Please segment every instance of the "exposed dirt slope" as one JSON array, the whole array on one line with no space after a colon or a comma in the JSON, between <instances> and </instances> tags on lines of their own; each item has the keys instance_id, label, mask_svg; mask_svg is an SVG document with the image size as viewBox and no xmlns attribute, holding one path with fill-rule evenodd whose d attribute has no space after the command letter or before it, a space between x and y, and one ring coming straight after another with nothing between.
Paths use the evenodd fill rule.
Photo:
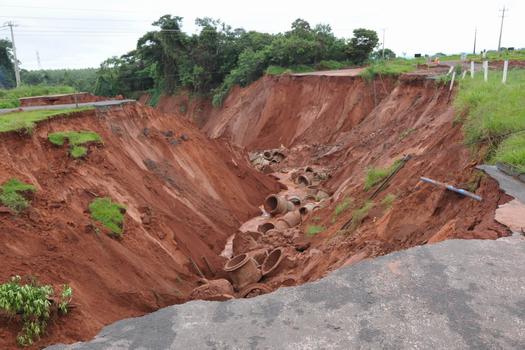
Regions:
<instances>
[{"instance_id":1,"label":"exposed dirt slope","mask_svg":"<svg viewBox=\"0 0 525 350\"><path fill-rule=\"evenodd\" d=\"M461 127L451 105L452 97L447 89L424 76L406 75L395 83L378 79L370 84L358 78L332 77L293 77L265 78L244 89L237 90L228 98L223 109L213 114L203 129L212 137L229 137L234 143L245 146L250 150L283 146L291 147L284 162L273 166L274 171L288 172L309 165L315 165L329 170L333 177L319 185L333 195L322 203L322 209L309 215L299 228L306 233L310 225L321 226L323 231L312 238L295 236L293 244L309 242L312 247L304 252L289 253L299 263L282 274L293 276L298 283L319 278L339 266L421 244L431 243L451 238L477 238L492 239L509 234L508 229L494 220L494 212L498 205L510 199L501 192L495 182L474 169L479 160L477 154L464 145ZM386 168L409 153L412 157L376 197L371 200L372 208L363 214L363 220L343 230L342 225L358 215L357 210L363 207L377 187L364 191L365 176L370 167ZM421 175L471 190L484 198L478 202L420 181ZM341 210L336 209L346 197L350 204ZM383 202L388 194L392 203Z\"/></svg>"},{"instance_id":2,"label":"exposed dirt slope","mask_svg":"<svg viewBox=\"0 0 525 350\"><path fill-rule=\"evenodd\" d=\"M209 140L190 123L139 105L128 105L122 108L85 112L69 118L56 119L40 124L31 137L14 134L0 134L0 183L13 177L32 183L38 188L31 209L17 216L0 212L0 280L5 281L13 274L37 276L41 282L55 284L70 283L73 288L76 307L70 314L48 327L49 333L36 347L58 342L68 342L91 338L102 326L123 318L143 314L167 305L184 301L199 276L189 260L190 256L206 275L210 274L203 257L207 257L212 269L220 270L225 260L219 256L227 238L247 219L259 213L258 207L265 195L278 189L277 182L250 169L243 153L223 142ZM96 196L108 196L127 207L123 239L119 241L93 229L87 207ZM54 147L47 139L47 133L65 130L94 130L102 136L105 145L91 148L87 160L74 160L67 156L67 147ZM15 337L20 325L7 326L7 319L0 318L0 349L15 348Z\"/></svg>"}]
</instances>

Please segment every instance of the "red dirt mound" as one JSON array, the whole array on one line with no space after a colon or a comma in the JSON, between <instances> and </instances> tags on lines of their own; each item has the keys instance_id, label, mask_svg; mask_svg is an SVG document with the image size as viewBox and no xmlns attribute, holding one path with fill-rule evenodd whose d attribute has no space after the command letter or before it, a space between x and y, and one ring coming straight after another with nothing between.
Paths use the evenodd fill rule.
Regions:
<instances>
[{"instance_id":1,"label":"red dirt mound","mask_svg":"<svg viewBox=\"0 0 525 350\"><path fill-rule=\"evenodd\" d=\"M13 176L36 185L37 192L30 208L19 215L0 213L0 280L5 281L12 275L35 276L41 283L58 284L69 283L74 291L73 302L76 306L71 313L49 326L47 335L37 345L84 340L94 335L103 326L122 318L140 315L171 304L185 301L199 278L193 261L208 278L211 270L219 271L225 260L219 256L228 236L235 232L242 222L259 213L258 206L267 194L279 190L276 182L250 168L243 152L220 141L210 141L190 123L139 105L127 105L123 107L85 112L66 118L59 118L39 124L33 135L29 137L13 133L0 135L0 184ZM107 196L127 207L123 238L117 240L94 228L88 210L89 203L98 196ZM68 156L66 147L54 147L47 139L47 133L66 130L91 130L100 134L105 142L100 146L91 146L86 160L74 160ZM15 338L19 325L7 325L6 318L0 318L0 349L16 348Z\"/></svg>"}]
</instances>

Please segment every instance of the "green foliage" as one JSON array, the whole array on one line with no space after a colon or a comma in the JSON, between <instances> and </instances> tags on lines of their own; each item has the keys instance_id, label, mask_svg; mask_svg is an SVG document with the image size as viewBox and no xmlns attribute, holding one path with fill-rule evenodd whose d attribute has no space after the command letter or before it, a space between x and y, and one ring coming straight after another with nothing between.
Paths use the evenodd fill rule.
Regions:
<instances>
[{"instance_id":1,"label":"green foliage","mask_svg":"<svg viewBox=\"0 0 525 350\"><path fill-rule=\"evenodd\" d=\"M382 181L394 172L400 164L400 160L396 160L390 167L386 168L368 168L365 178L364 190L367 191Z\"/></svg>"},{"instance_id":2,"label":"green foliage","mask_svg":"<svg viewBox=\"0 0 525 350\"><path fill-rule=\"evenodd\" d=\"M350 230L353 230L357 228L362 222L366 217L371 209L374 207L374 202L370 201L367 201L362 207L353 211L352 216L352 221L350 226Z\"/></svg>"},{"instance_id":3,"label":"green foliage","mask_svg":"<svg viewBox=\"0 0 525 350\"><path fill-rule=\"evenodd\" d=\"M21 81L23 85L57 86L58 87L62 86L72 87L74 90L84 92L94 92L97 70L94 68L86 68L84 69L63 69L41 70L32 70L30 71L22 69L20 73L21 77Z\"/></svg>"},{"instance_id":4,"label":"green foliage","mask_svg":"<svg viewBox=\"0 0 525 350\"><path fill-rule=\"evenodd\" d=\"M367 80L373 80L377 75L386 76L396 76L412 71L416 69L416 65L415 61L411 60L401 59L402 58L388 61L378 61L371 64L365 69L361 72L360 76Z\"/></svg>"},{"instance_id":5,"label":"green foliage","mask_svg":"<svg viewBox=\"0 0 525 350\"><path fill-rule=\"evenodd\" d=\"M24 131L27 133L31 133L37 122L52 118L58 116L70 116L77 112L95 109L92 107L83 107L79 108L56 110L39 110L16 112L9 113L0 115L0 133L14 131Z\"/></svg>"},{"instance_id":6,"label":"green foliage","mask_svg":"<svg viewBox=\"0 0 525 350\"><path fill-rule=\"evenodd\" d=\"M344 197L343 201L336 205L336 206L334 210L334 217L337 218L338 216L349 208L352 202L352 199L348 197Z\"/></svg>"},{"instance_id":7,"label":"green foliage","mask_svg":"<svg viewBox=\"0 0 525 350\"><path fill-rule=\"evenodd\" d=\"M91 131L82 131L78 132L72 131L68 131L64 132L58 132L49 134L48 138L50 142L58 146L62 146L67 139L70 146L70 154L74 159L84 157L87 153L88 149L82 145L89 143L102 143L102 139L99 134Z\"/></svg>"},{"instance_id":8,"label":"green foliage","mask_svg":"<svg viewBox=\"0 0 525 350\"><path fill-rule=\"evenodd\" d=\"M107 228L114 234L118 237L122 236L123 230L123 224L124 220L125 206L118 203L114 203L111 199L106 197L107 198L98 198L93 201L89 206L91 217L95 220L99 222Z\"/></svg>"},{"instance_id":9,"label":"green foliage","mask_svg":"<svg viewBox=\"0 0 525 350\"><path fill-rule=\"evenodd\" d=\"M396 200L397 196L391 193L389 194L387 194L383 199L381 203L383 203L381 204L387 208L387 209L392 207L393 202Z\"/></svg>"},{"instance_id":10,"label":"green foliage","mask_svg":"<svg viewBox=\"0 0 525 350\"><path fill-rule=\"evenodd\" d=\"M36 192L36 189L33 185L27 184L15 178L12 178L3 184L0 188L0 203L16 212L19 212L25 209L29 206L29 201L22 194L29 192Z\"/></svg>"},{"instance_id":11,"label":"green foliage","mask_svg":"<svg viewBox=\"0 0 525 350\"><path fill-rule=\"evenodd\" d=\"M360 54L368 56L371 51L369 47L377 45L377 35L373 31L361 29L354 32L358 37L349 44L345 39L337 38L329 25L319 24L313 27L305 20L299 19L293 22L290 31L273 35L245 30L241 28L233 29L222 21L209 18L197 18L195 22L200 32L191 35L182 31L182 17L165 15L152 24L159 29L148 32L138 40L136 49L123 56L110 58L103 63L97 72L97 79L95 93L101 95L132 94L136 91L144 91L154 89L163 93L171 94L180 89L188 90L196 94L213 95L213 104L219 107L234 85L245 86L262 76L266 71L271 74L281 74L289 69L293 71L309 71L316 67L320 69L337 69L343 66L338 62L349 61L349 52L360 60ZM268 66L274 67L267 71ZM280 69L275 67L288 67Z\"/></svg>"},{"instance_id":12,"label":"green foliage","mask_svg":"<svg viewBox=\"0 0 525 350\"><path fill-rule=\"evenodd\" d=\"M324 231L325 229L325 227L324 226L316 225L308 225L306 229L306 234L308 237L312 237Z\"/></svg>"},{"instance_id":13,"label":"green foliage","mask_svg":"<svg viewBox=\"0 0 525 350\"><path fill-rule=\"evenodd\" d=\"M14 57L12 51L12 43L8 40L4 39L0 39L0 89L11 88L15 86ZM2 100L0 95L0 108L2 108Z\"/></svg>"},{"instance_id":14,"label":"green foliage","mask_svg":"<svg viewBox=\"0 0 525 350\"><path fill-rule=\"evenodd\" d=\"M317 64L316 68L319 70L337 70L342 69L349 65L351 65L347 62L341 62L333 60L322 60Z\"/></svg>"},{"instance_id":15,"label":"green foliage","mask_svg":"<svg viewBox=\"0 0 525 350\"><path fill-rule=\"evenodd\" d=\"M374 49L377 45L379 41L376 31L361 28L353 30L354 36L350 41L348 49L348 55L351 61L358 65L362 64L367 61L370 55Z\"/></svg>"},{"instance_id":16,"label":"green foliage","mask_svg":"<svg viewBox=\"0 0 525 350\"><path fill-rule=\"evenodd\" d=\"M383 55L383 50L380 48L379 48L371 54L370 58L373 60L391 60L396 58L396 55L391 49L385 48L384 53Z\"/></svg>"},{"instance_id":17,"label":"green foliage","mask_svg":"<svg viewBox=\"0 0 525 350\"><path fill-rule=\"evenodd\" d=\"M54 293L52 285L39 285L34 281L28 284L22 284L20 276L15 276L8 282L0 285L0 309L12 318L20 314L23 324L22 328L17 337L17 341L20 346L30 346L44 334L47 324L51 314L51 299ZM61 312L65 314L72 297L72 290L69 286L64 285L60 298L58 307Z\"/></svg>"},{"instance_id":18,"label":"green foliage","mask_svg":"<svg viewBox=\"0 0 525 350\"><path fill-rule=\"evenodd\" d=\"M482 142L488 142L489 146L488 156L490 160L505 161L520 168L525 165L521 150L523 136L515 133L525 130L525 100L524 96L525 86L525 70L510 70L508 75L507 84L501 84L501 72L489 72L489 82L484 82L482 74L477 74L474 79L468 78L460 81L460 87L454 103L458 115L466 115L464 123L465 140L467 144L476 144Z\"/></svg>"},{"instance_id":19,"label":"green foliage","mask_svg":"<svg viewBox=\"0 0 525 350\"><path fill-rule=\"evenodd\" d=\"M81 158L87 155L88 150L86 147L82 146L73 146L70 151L70 154L73 158L78 159L76 158Z\"/></svg>"}]
</instances>

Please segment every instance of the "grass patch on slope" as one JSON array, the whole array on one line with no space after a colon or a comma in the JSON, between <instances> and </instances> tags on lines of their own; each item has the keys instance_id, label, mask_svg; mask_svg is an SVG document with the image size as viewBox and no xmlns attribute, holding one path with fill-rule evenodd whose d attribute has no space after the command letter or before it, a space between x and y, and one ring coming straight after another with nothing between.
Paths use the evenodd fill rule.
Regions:
<instances>
[{"instance_id":1,"label":"grass patch on slope","mask_svg":"<svg viewBox=\"0 0 525 350\"><path fill-rule=\"evenodd\" d=\"M308 225L305 232L308 237L312 237L324 231L325 229L325 227L324 226L316 225Z\"/></svg>"},{"instance_id":2,"label":"grass patch on slope","mask_svg":"<svg viewBox=\"0 0 525 350\"><path fill-rule=\"evenodd\" d=\"M126 210L125 206L118 203L113 202L110 198L104 197L106 198L98 198L93 201L89 206L89 210L91 214L92 219L100 223L107 228L117 237L121 237L123 230L124 215Z\"/></svg>"},{"instance_id":3,"label":"grass patch on slope","mask_svg":"<svg viewBox=\"0 0 525 350\"><path fill-rule=\"evenodd\" d=\"M0 188L0 202L3 206L7 207L16 212L19 212L25 209L29 206L29 201L24 197L24 193L33 192L37 191L33 185L25 183L15 178L12 178L3 184Z\"/></svg>"},{"instance_id":4,"label":"grass patch on slope","mask_svg":"<svg viewBox=\"0 0 525 350\"><path fill-rule=\"evenodd\" d=\"M372 63L360 73L361 77L369 81L374 79L377 75L386 76L396 76L416 70L417 65L417 61L413 60L401 59L393 59L395 60L378 61Z\"/></svg>"},{"instance_id":5,"label":"grass patch on slope","mask_svg":"<svg viewBox=\"0 0 525 350\"><path fill-rule=\"evenodd\" d=\"M27 133L31 133L36 125L37 122L45 120L62 115L69 115L76 112L91 110L95 107L82 107L80 108L76 108L56 110L39 110L15 112L0 115L0 132L21 131Z\"/></svg>"},{"instance_id":6,"label":"grass patch on slope","mask_svg":"<svg viewBox=\"0 0 525 350\"><path fill-rule=\"evenodd\" d=\"M374 202L372 201L367 201L362 207L354 210L352 214L352 219L351 223L350 230L353 230L360 226L362 222L368 214L370 210L374 207Z\"/></svg>"},{"instance_id":7,"label":"grass patch on slope","mask_svg":"<svg viewBox=\"0 0 525 350\"><path fill-rule=\"evenodd\" d=\"M399 166L401 162L397 159L390 167L384 168L370 168L368 169L365 177L364 190L367 191L379 183L394 172Z\"/></svg>"},{"instance_id":8,"label":"grass patch on slope","mask_svg":"<svg viewBox=\"0 0 525 350\"><path fill-rule=\"evenodd\" d=\"M0 108L15 108L20 106L19 98L28 97L48 95L74 93L75 89L69 86L58 86L36 85L28 86L30 85L26 85L11 89L0 89Z\"/></svg>"},{"instance_id":9,"label":"grass patch on slope","mask_svg":"<svg viewBox=\"0 0 525 350\"><path fill-rule=\"evenodd\" d=\"M489 82L484 82L482 74L478 74L474 79L467 79L460 81L460 88L454 102L455 109L461 115L465 115L464 126L465 142L469 145L488 141L489 147L486 160L493 162L498 161L504 161L525 171L525 152L523 147L525 143L525 70L509 70L507 84L501 84L502 73L489 71Z\"/></svg>"},{"instance_id":10,"label":"grass patch on slope","mask_svg":"<svg viewBox=\"0 0 525 350\"><path fill-rule=\"evenodd\" d=\"M58 132L49 134L48 137L49 141L55 145L61 146L68 140L71 147L70 151L70 155L74 158L80 158L85 156L88 151L87 147L81 146L88 143L102 143L102 139L99 134L91 131L65 131L63 132Z\"/></svg>"}]
</instances>

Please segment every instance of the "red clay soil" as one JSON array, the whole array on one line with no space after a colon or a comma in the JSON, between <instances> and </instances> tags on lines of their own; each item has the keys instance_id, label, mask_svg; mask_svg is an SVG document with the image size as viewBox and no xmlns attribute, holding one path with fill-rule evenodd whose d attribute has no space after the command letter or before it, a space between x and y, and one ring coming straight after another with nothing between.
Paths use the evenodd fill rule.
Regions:
<instances>
[{"instance_id":1,"label":"red clay soil","mask_svg":"<svg viewBox=\"0 0 525 350\"><path fill-rule=\"evenodd\" d=\"M279 189L276 181L250 168L244 152L221 141L209 140L189 122L137 105L128 105L121 108L83 112L71 117L55 119L39 124L31 137L12 133L0 135L0 184L13 176L36 185L37 191L30 209L18 215L0 212L0 281L7 281L12 275L35 276L42 283L57 285L67 283L73 288L75 309L48 327L48 333L34 348L60 342L70 342L89 339L105 325L123 318L144 314L165 306L186 301L199 277L190 259L194 261L208 278L211 274L207 262L215 272L220 270L226 260L219 256L227 238L247 219L259 213L258 206L266 195ZM103 229L96 231L87 209L90 202L98 196L107 196L127 207L123 238L119 240L110 238ZM67 155L67 147L54 147L47 139L48 133L66 130L91 130L101 134L104 145L90 147L89 156L84 160L74 160ZM0 349L16 348L15 336L21 325L0 317Z\"/></svg>"},{"instance_id":2,"label":"red clay soil","mask_svg":"<svg viewBox=\"0 0 525 350\"><path fill-rule=\"evenodd\" d=\"M461 127L452 108L448 89L422 76L409 75L401 77L396 84L378 79L370 83L357 78L331 77L293 77L265 78L244 89L238 89L226 99L225 107L212 116L203 129L212 137L228 137L235 143L246 147L250 150L283 146L291 147L288 156L282 164L272 166L275 171L295 169L309 165L317 165L331 170L332 178L320 185L334 196L323 204L324 208L310 215L299 227L304 233L309 225L323 226L325 231L312 238L304 236L289 242L289 246L311 243L310 248L304 252L292 254L299 262L296 267L282 273L294 275L298 283L314 280L343 265L402 249L452 238L472 239L493 239L510 234L509 230L494 220L494 212L498 205L510 199L498 189L496 182L474 169L481 157L464 145ZM367 192L363 189L366 171L372 167L387 167L408 153L413 157L373 200L374 206L364 218L363 222L345 230L340 228L352 218L354 210L362 208L377 186ZM421 175L472 190L484 198L481 203L419 181ZM335 207L348 197L352 204L336 216ZM396 196L391 206L382 202L388 194Z\"/></svg>"}]
</instances>

